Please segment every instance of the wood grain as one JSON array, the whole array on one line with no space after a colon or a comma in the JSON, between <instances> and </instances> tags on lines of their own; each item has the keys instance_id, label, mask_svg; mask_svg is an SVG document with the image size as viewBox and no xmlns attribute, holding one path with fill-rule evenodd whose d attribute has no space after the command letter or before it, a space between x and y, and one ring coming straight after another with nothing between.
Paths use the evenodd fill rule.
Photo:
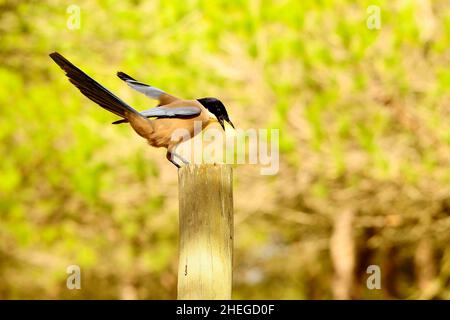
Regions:
<instances>
[{"instance_id":1,"label":"wood grain","mask_svg":"<svg viewBox=\"0 0 450 320\"><path fill-rule=\"evenodd\" d=\"M225 165L203 164L199 165L188 165L179 169L179 238L178 299L231 299L232 281L233 233L233 204L232 181L232 167Z\"/></svg>"}]
</instances>

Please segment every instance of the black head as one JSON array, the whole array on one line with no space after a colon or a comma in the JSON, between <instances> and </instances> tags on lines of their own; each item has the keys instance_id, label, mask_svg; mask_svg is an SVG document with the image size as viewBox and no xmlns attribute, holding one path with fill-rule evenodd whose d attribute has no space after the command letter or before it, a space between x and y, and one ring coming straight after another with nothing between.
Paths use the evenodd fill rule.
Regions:
<instances>
[{"instance_id":1,"label":"black head","mask_svg":"<svg viewBox=\"0 0 450 320\"><path fill-rule=\"evenodd\" d=\"M233 124L229 118L227 111L225 107L221 101L215 98L213 98L207 97L209 98L205 98L197 99L204 107L214 115L215 115L218 121L224 130L225 130L224 123L224 121L226 121L234 128Z\"/></svg>"}]
</instances>

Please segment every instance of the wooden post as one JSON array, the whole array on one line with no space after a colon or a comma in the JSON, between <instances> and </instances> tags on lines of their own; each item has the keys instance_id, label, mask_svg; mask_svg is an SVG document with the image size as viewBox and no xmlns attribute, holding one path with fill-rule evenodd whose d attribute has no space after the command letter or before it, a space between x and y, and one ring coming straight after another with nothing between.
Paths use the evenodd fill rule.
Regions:
<instances>
[{"instance_id":1,"label":"wooden post","mask_svg":"<svg viewBox=\"0 0 450 320\"><path fill-rule=\"evenodd\" d=\"M232 279L233 233L233 205L232 182L232 167L227 165L202 164L200 165L187 165L180 168L178 173L179 183L179 256L178 279L178 299L231 299Z\"/></svg>"}]
</instances>

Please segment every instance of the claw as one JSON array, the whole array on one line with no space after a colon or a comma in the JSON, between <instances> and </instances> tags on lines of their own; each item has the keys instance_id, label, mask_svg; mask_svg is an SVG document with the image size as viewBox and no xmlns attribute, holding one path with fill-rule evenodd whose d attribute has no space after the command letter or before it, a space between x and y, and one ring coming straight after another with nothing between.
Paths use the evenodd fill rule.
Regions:
<instances>
[{"instance_id":1,"label":"claw","mask_svg":"<svg viewBox=\"0 0 450 320\"><path fill-rule=\"evenodd\" d=\"M166 156L167 159L178 168L182 167L174 161L173 156L174 154L169 151L167 151Z\"/></svg>"}]
</instances>

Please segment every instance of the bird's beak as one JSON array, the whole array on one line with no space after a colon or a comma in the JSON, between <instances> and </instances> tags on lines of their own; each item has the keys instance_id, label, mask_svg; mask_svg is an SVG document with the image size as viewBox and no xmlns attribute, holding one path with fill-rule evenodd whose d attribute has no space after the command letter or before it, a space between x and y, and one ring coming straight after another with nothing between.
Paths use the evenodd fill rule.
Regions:
<instances>
[{"instance_id":1,"label":"bird's beak","mask_svg":"<svg viewBox=\"0 0 450 320\"><path fill-rule=\"evenodd\" d=\"M226 131L225 126L225 124L224 119L220 118L219 120L218 118L218 121L223 129L225 131ZM235 129L234 124L230 121L232 120L227 119L229 120L225 120L227 123L228 124L234 129Z\"/></svg>"},{"instance_id":2,"label":"bird's beak","mask_svg":"<svg viewBox=\"0 0 450 320\"><path fill-rule=\"evenodd\" d=\"M234 130L235 128L235 127L233 123L232 124L231 120L227 120L228 124L229 123Z\"/></svg>"}]
</instances>

